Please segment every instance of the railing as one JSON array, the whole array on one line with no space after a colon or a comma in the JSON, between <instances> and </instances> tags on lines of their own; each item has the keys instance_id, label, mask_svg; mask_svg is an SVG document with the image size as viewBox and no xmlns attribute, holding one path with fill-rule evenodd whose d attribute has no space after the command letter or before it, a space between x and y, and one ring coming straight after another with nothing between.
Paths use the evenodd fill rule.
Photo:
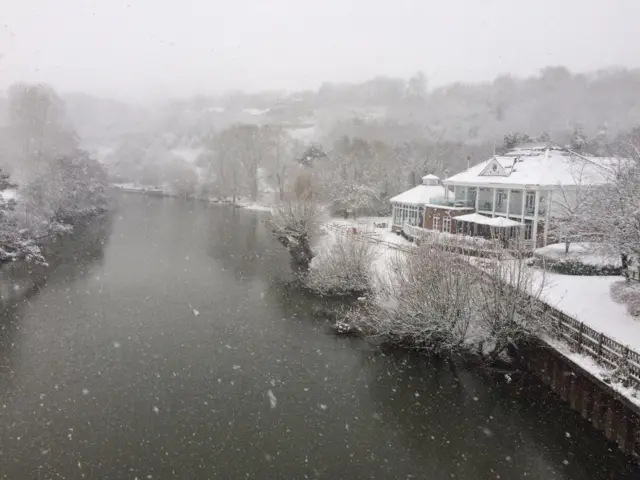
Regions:
<instances>
[{"instance_id":1,"label":"railing","mask_svg":"<svg viewBox=\"0 0 640 480\"><path fill-rule=\"evenodd\" d=\"M428 202L433 205L450 207L475 208L475 200L454 199L441 197L435 197Z\"/></svg>"},{"instance_id":2,"label":"railing","mask_svg":"<svg viewBox=\"0 0 640 480\"><path fill-rule=\"evenodd\" d=\"M549 333L551 337L566 343L573 352L581 354L591 358L604 368L616 371L624 382L635 388L640 387L640 354L626 346L597 331L539 300L540 308L546 316L552 320Z\"/></svg>"}]
</instances>

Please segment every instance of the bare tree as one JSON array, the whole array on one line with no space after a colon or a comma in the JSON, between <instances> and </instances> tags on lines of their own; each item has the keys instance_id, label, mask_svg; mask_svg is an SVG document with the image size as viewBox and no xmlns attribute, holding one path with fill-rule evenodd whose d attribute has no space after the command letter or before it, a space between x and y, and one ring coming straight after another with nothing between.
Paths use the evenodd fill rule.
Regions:
<instances>
[{"instance_id":1,"label":"bare tree","mask_svg":"<svg viewBox=\"0 0 640 480\"><path fill-rule=\"evenodd\" d=\"M517 349L522 340L541 332L547 327L545 318L540 311L540 297L546 285L544 270L533 270L526 265L527 255L523 249L513 251L498 250L493 257L480 261L478 267L481 274L474 286L473 301L477 325L483 336L478 348L479 355L488 355L490 361L494 361L505 352L516 357Z\"/></svg>"},{"instance_id":2,"label":"bare tree","mask_svg":"<svg viewBox=\"0 0 640 480\"><path fill-rule=\"evenodd\" d=\"M609 165L602 168L606 183L598 188L594 188L588 198L589 221L593 228L599 235L601 247L609 253L614 253L620 256L623 269L627 272L631 258L638 259L640 255L640 132L635 132L614 146L617 156Z\"/></svg>"},{"instance_id":3,"label":"bare tree","mask_svg":"<svg viewBox=\"0 0 640 480\"><path fill-rule=\"evenodd\" d=\"M373 332L394 342L418 347L438 353L458 353L468 348L468 342L473 313L473 289L478 275L470 264L464 261L463 257L444 250L434 243L425 241L409 253L396 255L389 262L389 278L383 293L391 307L384 309L370 309L363 315L358 318L358 328L366 332Z\"/></svg>"},{"instance_id":4,"label":"bare tree","mask_svg":"<svg viewBox=\"0 0 640 480\"><path fill-rule=\"evenodd\" d=\"M586 161L578 160L572 164L574 185L566 186L561 185L558 190L558 194L553 197L552 212L550 216L549 231L553 236L564 242L565 246L565 254L569 253L571 242L588 235L590 218L589 211L589 200L592 188L585 175L585 168L590 167Z\"/></svg>"},{"instance_id":5,"label":"bare tree","mask_svg":"<svg viewBox=\"0 0 640 480\"><path fill-rule=\"evenodd\" d=\"M300 175L294 182L290 193L283 201L273 208L271 217L267 222L272 232L283 246L288 249L297 266L304 271L307 271L314 255L311 246L311 239L318 231L320 210L317 200L317 195L314 185L309 175Z\"/></svg>"}]
</instances>

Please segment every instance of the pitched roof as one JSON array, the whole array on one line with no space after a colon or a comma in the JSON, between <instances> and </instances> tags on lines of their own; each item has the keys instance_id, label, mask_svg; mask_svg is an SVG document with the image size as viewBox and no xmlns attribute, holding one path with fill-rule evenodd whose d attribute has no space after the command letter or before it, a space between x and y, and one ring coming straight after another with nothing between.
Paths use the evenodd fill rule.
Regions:
<instances>
[{"instance_id":1,"label":"pitched roof","mask_svg":"<svg viewBox=\"0 0 640 480\"><path fill-rule=\"evenodd\" d=\"M580 184L597 184L605 182L607 168L613 166L615 159L606 157L589 157L576 154L568 150L558 147L536 146L516 148L502 155L493 157L445 180L445 184L456 185L479 185L488 184L519 185L564 186Z\"/></svg>"},{"instance_id":2,"label":"pitched roof","mask_svg":"<svg viewBox=\"0 0 640 480\"><path fill-rule=\"evenodd\" d=\"M429 174L422 177L422 180L440 180L438 179L440 178L433 174Z\"/></svg>"},{"instance_id":3,"label":"pitched roof","mask_svg":"<svg viewBox=\"0 0 640 480\"><path fill-rule=\"evenodd\" d=\"M432 199L444 197L447 190L444 186L438 185L428 185L420 184L413 188L391 198L390 202L395 203L399 203L415 205L424 205L430 202Z\"/></svg>"}]
</instances>

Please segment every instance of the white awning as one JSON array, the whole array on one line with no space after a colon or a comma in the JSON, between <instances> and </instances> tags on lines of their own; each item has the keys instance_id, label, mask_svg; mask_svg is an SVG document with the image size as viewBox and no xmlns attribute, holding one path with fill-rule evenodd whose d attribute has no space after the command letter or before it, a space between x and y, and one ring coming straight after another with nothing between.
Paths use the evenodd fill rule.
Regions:
<instances>
[{"instance_id":1,"label":"white awning","mask_svg":"<svg viewBox=\"0 0 640 480\"><path fill-rule=\"evenodd\" d=\"M503 217L496 217L492 218L477 213L473 213L454 217L455 221L460 221L484 225L501 228L518 227L522 226L522 223Z\"/></svg>"}]
</instances>

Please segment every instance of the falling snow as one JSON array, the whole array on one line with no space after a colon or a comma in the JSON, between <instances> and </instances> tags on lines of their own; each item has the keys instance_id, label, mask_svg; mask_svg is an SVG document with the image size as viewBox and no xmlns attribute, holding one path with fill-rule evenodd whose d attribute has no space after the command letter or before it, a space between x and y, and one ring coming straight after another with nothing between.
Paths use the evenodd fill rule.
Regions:
<instances>
[{"instance_id":1,"label":"falling snow","mask_svg":"<svg viewBox=\"0 0 640 480\"><path fill-rule=\"evenodd\" d=\"M277 406L277 399L275 395L272 390L268 390L267 395L270 403L270 407L274 410Z\"/></svg>"}]
</instances>

